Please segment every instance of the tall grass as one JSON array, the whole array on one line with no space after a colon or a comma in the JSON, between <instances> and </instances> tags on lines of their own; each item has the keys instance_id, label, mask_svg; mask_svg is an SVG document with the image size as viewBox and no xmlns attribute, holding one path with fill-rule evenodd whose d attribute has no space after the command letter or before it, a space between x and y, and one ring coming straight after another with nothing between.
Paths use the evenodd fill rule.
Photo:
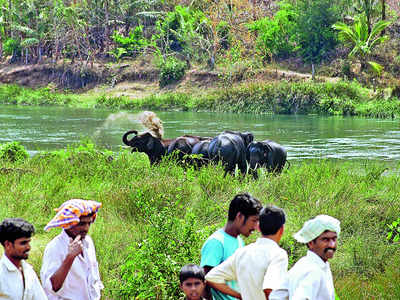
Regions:
<instances>
[{"instance_id":1,"label":"tall grass","mask_svg":"<svg viewBox=\"0 0 400 300\"><path fill-rule=\"evenodd\" d=\"M396 98L385 99L382 93L374 93L370 90L363 87L357 82L320 83L316 82L290 82L282 81L278 83L249 84L226 88L211 89L201 94L197 91L185 92L168 92L155 94L142 98L133 99L126 96L113 96L89 94L76 95L51 92L47 87L36 90L27 89L14 85L0 85L0 103L9 104L38 105L66 105L80 107L92 107L137 110L141 109L162 110L172 109L179 110L202 111L235 112L239 113L246 112L256 113L295 114L353 115L382 118L393 118L400 115L400 101Z\"/></svg>"},{"instance_id":2,"label":"tall grass","mask_svg":"<svg viewBox=\"0 0 400 300\"><path fill-rule=\"evenodd\" d=\"M0 219L7 217L22 217L33 223L37 229L30 260L37 272L40 268L42 252L47 242L59 232L56 228L46 234L42 229L54 214L53 209L69 198L93 199L104 203L93 226L90 233L95 242L101 275L105 285L104 296L109 299L177 299L181 296L178 287L178 270L185 262L199 263L201 245L209 234L225 222L228 204L235 194L246 190L261 200L263 204L272 203L284 208L287 214L287 222L282 245L289 252L291 265L307 252L305 247L295 242L292 236L306 220L318 214L328 214L340 219L342 228L338 250L331 264L338 294L342 300L369 299L398 299L400 294L398 286L400 271L398 267L400 250L399 244L386 241L387 224L399 217L400 180L396 170L398 166L367 161L363 162L346 162L323 160L292 162L291 168L276 176L261 172L259 181L248 178L223 177L223 168L211 166L198 171L177 166L175 162L166 160L157 166L150 167L147 157L139 153L122 152L114 154L96 149L89 143L78 147L50 153L41 153L31 158L15 162L3 161L0 176ZM246 242L254 241L258 237L254 233Z\"/></svg>"}]
</instances>

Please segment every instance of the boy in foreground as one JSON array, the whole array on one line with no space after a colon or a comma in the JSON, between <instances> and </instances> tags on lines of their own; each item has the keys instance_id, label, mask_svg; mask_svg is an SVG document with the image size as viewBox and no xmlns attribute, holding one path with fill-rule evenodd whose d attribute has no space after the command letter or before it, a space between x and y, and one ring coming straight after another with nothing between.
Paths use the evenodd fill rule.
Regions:
<instances>
[{"instance_id":1,"label":"boy in foreground","mask_svg":"<svg viewBox=\"0 0 400 300\"><path fill-rule=\"evenodd\" d=\"M204 270L200 267L193 264L189 264L182 267L179 277L180 281L180 287L185 295L185 300L199 300L203 299L201 296L203 293L205 286L205 275Z\"/></svg>"}]
</instances>

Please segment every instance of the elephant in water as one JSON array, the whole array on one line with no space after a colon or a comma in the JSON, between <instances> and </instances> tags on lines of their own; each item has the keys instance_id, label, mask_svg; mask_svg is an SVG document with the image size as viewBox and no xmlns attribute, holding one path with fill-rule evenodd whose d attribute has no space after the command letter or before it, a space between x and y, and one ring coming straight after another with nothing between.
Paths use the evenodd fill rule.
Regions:
<instances>
[{"instance_id":1,"label":"elephant in water","mask_svg":"<svg viewBox=\"0 0 400 300\"><path fill-rule=\"evenodd\" d=\"M242 174L246 174L247 169L246 154L246 149L249 144L253 141L254 137L253 133L247 132L243 132L245 133L230 131L225 131L212 139L209 145L208 150L209 157L215 162L221 161L224 166L225 172L224 177L228 172L233 174L237 165Z\"/></svg>"},{"instance_id":2,"label":"elephant in water","mask_svg":"<svg viewBox=\"0 0 400 300\"><path fill-rule=\"evenodd\" d=\"M251 173L256 180L258 178L257 169L260 167L264 167L270 172L274 172L279 173L282 171L285 164L287 160L287 153L286 149L279 144L273 141L269 140L264 140L266 141L258 142L254 141L249 144L247 148L246 158L249 163L250 167L249 173Z\"/></svg>"},{"instance_id":3,"label":"elephant in water","mask_svg":"<svg viewBox=\"0 0 400 300\"><path fill-rule=\"evenodd\" d=\"M209 153L208 151L211 140L211 138L209 139L200 141L194 145L191 154L193 154L198 156L200 157L196 157L192 158L192 164L196 167L201 167L209 163L210 161Z\"/></svg>"},{"instance_id":4,"label":"elephant in water","mask_svg":"<svg viewBox=\"0 0 400 300\"><path fill-rule=\"evenodd\" d=\"M211 140L211 138L207 137L194 136L190 135L184 135L173 140L168 147L167 152L168 155L174 153L172 152L177 152L177 157L179 161L183 161L185 155L191 154L193 153L192 151L197 144L201 142L206 142Z\"/></svg>"},{"instance_id":5,"label":"elephant in water","mask_svg":"<svg viewBox=\"0 0 400 300\"><path fill-rule=\"evenodd\" d=\"M163 139L155 137L149 132L141 134L138 134L137 130L132 130L125 133L122 138L123 143L131 147L132 147L132 151L143 152L147 154L149 158L151 164L159 163L163 156L170 154L175 151L179 152L178 153L178 159L183 159L184 154L191 154L193 146L201 140L210 138L205 138L197 136L191 136L187 135L183 136L173 139ZM130 139L127 137L132 134L136 135Z\"/></svg>"},{"instance_id":6,"label":"elephant in water","mask_svg":"<svg viewBox=\"0 0 400 300\"><path fill-rule=\"evenodd\" d=\"M147 132L139 135L136 130L132 130L125 133L122 138L123 143L128 146L132 147L132 152L143 152L147 154L150 160L150 164L154 164L160 162L163 156L166 155L168 147L173 141L173 139L167 140L154 137L151 133ZM136 135L129 140L128 136L134 134Z\"/></svg>"}]
</instances>

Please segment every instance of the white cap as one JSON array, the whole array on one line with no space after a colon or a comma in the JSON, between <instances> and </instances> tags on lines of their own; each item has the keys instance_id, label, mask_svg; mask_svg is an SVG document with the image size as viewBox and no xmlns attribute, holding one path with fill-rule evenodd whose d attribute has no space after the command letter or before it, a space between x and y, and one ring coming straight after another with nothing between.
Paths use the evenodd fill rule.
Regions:
<instances>
[{"instance_id":1,"label":"white cap","mask_svg":"<svg viewBox=\"0 0 400 300\"><path fill-rule=\"evenodd\" d=\"M319 215L305 222L301 230L296 233L294 237L298 242L303 243L307 243L315 239L325 231L331 231L336 232L339 237L340 231L340 221L330 216L326 215Z\"/></svg>"}]
</instances>

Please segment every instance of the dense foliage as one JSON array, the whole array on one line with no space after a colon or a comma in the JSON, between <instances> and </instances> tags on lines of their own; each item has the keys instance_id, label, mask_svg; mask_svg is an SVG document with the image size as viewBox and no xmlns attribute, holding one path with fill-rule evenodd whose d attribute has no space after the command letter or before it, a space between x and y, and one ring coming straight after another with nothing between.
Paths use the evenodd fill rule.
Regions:
<instances>
[{"instance_id":1,"label":"dense foliage","mask_svg":"<svg viewBox=\"0 0 400 300\"><path fill-rule=\"evenodd\" d=\"M42 151L33 157L14 162L6 161L1 169L0 184L0 219L7 217L22 217L33 223L38 231L33 238L29 262L39 271L44 247L59 231L44 232L43 227L54 215L53 209L69 198L93 199L104 203L90 232L95 243L101 276L105 286L104 299L182 299L178 287L178 273L181 266L188 262L199 263L201 245L209 234L224 224L229 202L237 192L248 191L261 200L263 204L272 203L284 208L287 214L285 233L281 244L288 252L291 265L306 253L305 247L295 242L292 236L308 218L323 213L337 217L341 222L342 232L337 253L331 263L337 293L342 300L381 299L399 299L399 242L387 239L387 234L392 231L394 236L398 231L399 204L398 197L400 187L396 164L369 161L351 162L318 160L298 162L292 161L291 167L278 177L262 172L258 181L223 176L223 167L208 167L197 171L190 168L184 169L172 161L164 161L160 165L151 167L145 155L128 151L113 153L96 148L93 144L85 142L62 150L47 153ZM245 243L253 242L258 237L255 232Z\"/></svg>"},{"instance_id":2,"label":"dense foliage","mask_svg":"<svg viewBox=\"0 0 400 300\"><path fill-rule=\"evenodd\" d=\"M361 16L365 19L369 34L377 20L387 18L385 1L360 0L355 2L346 0L326 1L295 0L272 1L223 0L217 2L205 0L190 1L158 0L153 1L133 0L68 1L62 0L49 1L44 0L0 0L0 59L5 55L11 55L11 62L20 61L27 63L36 63L50 57L53 61L65 59L90 63L112 57L118 61L124 57L136 57L144 53L155 55L156 58L165 60L171 55L181 60L205 63L213 69L215 63L224 62L231 50L239 46L243 56L251 57L258 52L264 60L299 55L307 62L318 63L321 59L325 59L328 50L333 50L337 41L335 33L331 25L337 21L341 21L348 15Z\"/></svg>"}]
</instances>

